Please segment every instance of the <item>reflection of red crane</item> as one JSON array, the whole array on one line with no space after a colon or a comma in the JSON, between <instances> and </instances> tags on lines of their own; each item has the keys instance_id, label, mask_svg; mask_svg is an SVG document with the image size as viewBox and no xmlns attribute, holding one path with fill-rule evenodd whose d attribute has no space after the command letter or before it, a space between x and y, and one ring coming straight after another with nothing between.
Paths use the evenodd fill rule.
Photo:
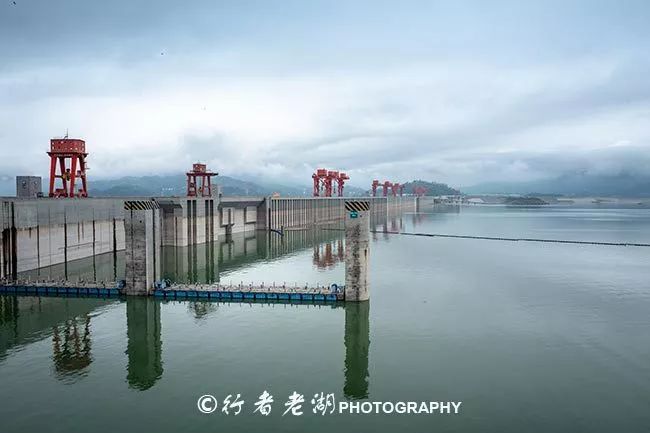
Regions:
<instances>
[{"instance_id":1,"label":"reflection of red crane","mask_svg":"<svg viewBox=\"0 0 650 433\"><path fill-rule=\"evenodd\" d=\"M91 347L90 318L89 314L68 320L63 324L61 330L58 326L54 326L52 330L53 350L53 358L55 370L58 376L62 378L78 374L88 368L92 362Z\"/></svg>"},{"instance_id":2,"label":"reflection of red crane","mask_svg":"<svg viewBox=\"0 0 650 433\"><path fill-rule=\"evenodd\" d=\"M321 196L326 197L332 197L335 190L339 197L343 196L345 181L351 178L345 173L334 170L329 170L320 168L312 175L313 183L313 196L317 197Z\"/></svg>"},{"instance_id":3,"label":"reflection of red crane","mask_svg":"<svg viewBox=\"0 0 650 433\"><path fill-rule=\"evenodd\" d=\"M334 242L337 243L329 242L315 246L313 252L313 263L317 268L322 269L331 268L336 265L337 262L343 262L345 259L343 240L338 240ZM336 253L333 252L336 247Z\"/></svg>"}]
</instances>

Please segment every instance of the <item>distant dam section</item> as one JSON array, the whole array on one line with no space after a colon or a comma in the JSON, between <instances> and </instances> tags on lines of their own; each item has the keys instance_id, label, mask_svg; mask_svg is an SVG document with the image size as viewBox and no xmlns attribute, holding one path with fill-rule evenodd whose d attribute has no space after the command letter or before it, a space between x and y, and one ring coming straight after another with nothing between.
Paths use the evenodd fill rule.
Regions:
<instances>
[{"instance_id":1,"label":"distant dam section","mask_svg":"<svg viewBox=\"0 0 650 433\"><path fill-rule=\"evenodd\" d=\"M345 215L344 197L214 197L133 197L111 198L26 198L0 197L0 238L2 245L0 252L0 279L15 280L18 273L54 265L66 266L70 261L107 254L116 264L118 251L128 250L125 230L147 230L147 244L143 246L147 254L154 254L162 246L175 246L180 247L211 242L232 234L259 230L274 231L305 229L321 225L342 222ZM363 198L370 201L370 217L380 223L393 213L404 211L414 211L419 208L417 197L405 196ZM146 215L147 221L139 221L140 215ZM162 260L153 257L154 266Z\"/></svg>"}]
</instances>

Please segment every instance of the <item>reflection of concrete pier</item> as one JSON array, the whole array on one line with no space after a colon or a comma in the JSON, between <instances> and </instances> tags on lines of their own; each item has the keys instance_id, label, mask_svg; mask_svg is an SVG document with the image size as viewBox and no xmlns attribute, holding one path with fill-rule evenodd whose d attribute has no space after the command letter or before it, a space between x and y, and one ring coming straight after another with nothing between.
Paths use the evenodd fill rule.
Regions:
<instances>
[{"instance_id":1,"label":"reflection of concrete pier","mask_svg":"<svg viewBox=\"0 0 650 433\"><path fill-rule=\"evenodd\" d=\"M87 375L93 362L91 318L95 309L108 305L111 301L96 299L81 299L34 297L0 296L0 363L4 360L10 350L42 340L51 338L52 358L55 376L65 382L75 381ZM152 387L163 374L160 301L147 297L129 297L126 302L127 348L127 381L132 388L142 390Z\"/></svg>"},{"instance_id":2,"label":"reflection of concrete pier","mask_svg":"<svg viewBox=\"0 0 650 433\"><path fill-rule=\"evenodd\" d=\"M128 339L127 348L128 363L127 370L127 380L130 387L140 390L150 389L163 374L162 359L161 321L160 312L160 302L147 297L129 297L126 302L127 328L127 335Z\"/></svg>"},{"instance_id":3,"label":"reflection of concrete pier","mask_svg":"<svg viewBox=\"0 0 650 433\"><path fill-rule=\"evenodd\" d=\"M345 377L344 394L347 399L362 399L368 397L369 375L368 365L369 359L370 332L369 327L369 311L370 301L360 302L346 303L345 308L345 335L344 339L345 349Z\"/></svg>"}]
</instances>

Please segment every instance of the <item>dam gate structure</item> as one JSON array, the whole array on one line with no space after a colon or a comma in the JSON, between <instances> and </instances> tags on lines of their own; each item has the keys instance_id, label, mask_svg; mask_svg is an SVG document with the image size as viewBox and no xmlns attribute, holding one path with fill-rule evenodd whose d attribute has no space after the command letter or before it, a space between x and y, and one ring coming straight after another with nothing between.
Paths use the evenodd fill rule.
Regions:
<instances>
[{"instance_id":1,"label":"dam gate structure","mask_svg":"<svg viewBox=\"0 0 650 433\"><path fill-rule=\"evenodd\" d=\"M59 288L65 293L126 293L128 286L132 287L130 294L154 294L156 282L160 282L162 258L160 248L164 246L182 247L210 242L239 233L263 231L275 236L270 230L302 230L334 224L344 224L346 216L345 197L310 197L306 198L264 197L136 197L114 198L0 198L0 283L4 287L34 288L33 293L58 293ZM415 197L368 197L360 198L368 207L366 221L386 219L387 213L396 209L415 210ZM69 270L77 260L89 258L112 263L112 275L95 275L87 281L71 281ZM302 299L319 295L342 298L342 294L332 292L331 287L284 287L286 292ZM35 277L24 278L36 270L55 266L62 269L55 279L37 273ZM127 260L126 275L118 275L119 260ZM254 292L253 288L245 287L240 290L227 290L223 287L217 292ZM247 295L256 299L269 292L269 286L265 286L257 294ZM146 258L144 263L136 263L142 256ZM144 234L144 241L139 239Z\"/></svg>"}]
</instances>

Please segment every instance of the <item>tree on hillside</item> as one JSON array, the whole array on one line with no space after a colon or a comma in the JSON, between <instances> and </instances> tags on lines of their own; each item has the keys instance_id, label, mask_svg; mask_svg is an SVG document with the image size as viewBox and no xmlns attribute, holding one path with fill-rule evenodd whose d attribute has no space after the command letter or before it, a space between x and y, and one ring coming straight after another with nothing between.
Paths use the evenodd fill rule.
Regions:
<instances>
[{"instance_id":1,"label":"tree on hillside","mask_svg":"<svg viewBox=\"0 0 650 433\"><path fill-rule=\"evenodd\" d=\"M451 195L458 195L461 193L459 190L449 187L447 184L435 182L430 182L422 180L413 180L415 181L408 182L404 184L404 194L412 194L415 187L422 187L426 189L426 194L424 194L428 196Z\"/></svg>"}]
</instances>

